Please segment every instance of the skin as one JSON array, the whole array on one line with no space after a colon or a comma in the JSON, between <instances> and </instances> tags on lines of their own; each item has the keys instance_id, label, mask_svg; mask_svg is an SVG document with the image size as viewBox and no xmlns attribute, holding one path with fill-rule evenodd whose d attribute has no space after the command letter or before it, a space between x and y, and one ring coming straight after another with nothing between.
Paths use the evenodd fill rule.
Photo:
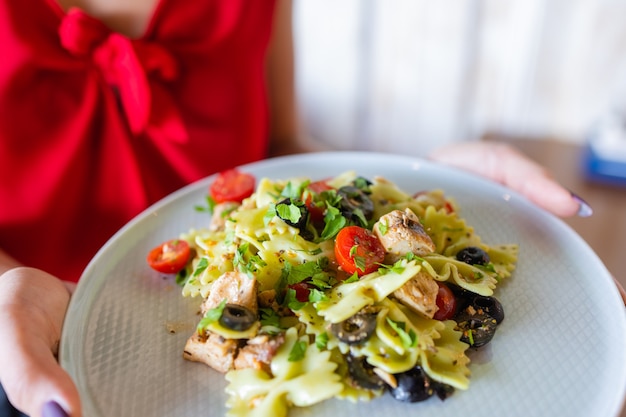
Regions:
<instances>
[{"instance_id":1,"label":"skin","mask_svg":"<svg viewBox=\"0 0 626 417\"><path fill-rule=\"evenodd\" d=\"M42 405L53 399L72 417L82 417L78 391L70 378L58 365L56 357L64 317L74 286L40 270L23 266L0 249L0 319L1 339L12 343L0 343L0 379L12 403L23 412L33 417L41 416ZM469 143L439 150L431 155L433 160L472 171L500 182L524 194L536 203L560 216L570 216L576 213L579 205L567 191L551 180L549 173L510 147L483 143ZM315 149L298 135L298 130L293 82L293 56L291 30L291 1L279 1L275 28L269 52L268 75L271 102L272 156ZM79 6L115 30L131 37L139 37L145 30L158 0L59 0L61 7Z\"/></svg>"},{"instance_id":2,"label":"skin","mask_svg":"<svg viewBox=\"0 0 626 417\"><path fill-rule=\"evenodd\" d=\"M579 211L579 203L573 199L571 193L553 180L550 173L543 167L531 160L509 145L479 142L467 142L444 147L435 150L430 156L432 160L466 170L494 180L511 188L523 194L537 205L562 217L574 216ZM479 165L475 161L480 161Z\"/></svg>"},{"instance_id":3,"label":"skin","mask_svg":"<svg viewBox=\"0 0 626 417\"><path fill-rule=\"evenodd\" d=\"M0 327L5 338L13 343L3 343L0 348L0 380L13 404L30 415L39 416L43 404L50 400L56 400L65 410L72 410L72 415L80 416L80 402L76 388L70 378L58 365L56 357L65 312L71 296L72 284L66 283L41 270L25 267L17 267L9 270L0 277Z\"/></svg>"}]
</instances>

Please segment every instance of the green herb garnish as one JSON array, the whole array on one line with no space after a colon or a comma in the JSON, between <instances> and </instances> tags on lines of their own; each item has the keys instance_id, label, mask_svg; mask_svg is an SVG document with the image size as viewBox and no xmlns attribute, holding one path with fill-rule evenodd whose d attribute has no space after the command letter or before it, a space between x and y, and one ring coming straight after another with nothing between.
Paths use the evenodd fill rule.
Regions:
<instances>
[{"instance_id":1,"label":"green herb garnish","mask_svg":"<svg viewBox=\"0 0 626 417\"><path fill-rule=\"evenodd\" d=\"M400 338L404 347L408 349L417 346L417 334L411 328L407 333L406 328L405 322L396 322L387 317L386 320L387 322L398 335Z\"/></svg>"},{"instance_id":2,"label":"green herb garnish","mask_svg":"<svg viewBox=\"0 0 626 417\"><path fill-rule=\"evenodd\" d=\"M207 327L211 324L219 320L223 313L224 309L226 305L226 298L216 307L208 310L200 321L197 326L197 332L202 334Z\"/></svg>"},{"instance_id":3,"label":"green herb garnish","mask_svg":"<svg viewBox=\"0 0 626 417\"><path fill-rule=\"evenodd\" d=\"M292 362L296 362L302 360L305 356L308 345L305 341L297 340L299 341L296 341L290 352L288 357L288 361Z\"/></svg>"}]
</instances>

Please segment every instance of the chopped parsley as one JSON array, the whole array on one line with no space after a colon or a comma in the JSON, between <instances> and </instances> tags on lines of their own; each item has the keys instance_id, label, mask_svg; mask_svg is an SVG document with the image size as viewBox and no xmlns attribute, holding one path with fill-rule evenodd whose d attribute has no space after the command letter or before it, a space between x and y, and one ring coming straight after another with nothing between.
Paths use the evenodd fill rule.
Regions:
<instances>
[{"instance_id":1,"label":"chopped parsley","mask_svg":"<svg viewBox=\"0 0 626 417\"><path fill-rule=\"evenodd\" d=\"M253 255L249 254L249 242L243 242L237 249L233 260L233 264L242 272L250 276L261 268L267 265L258 255Z\"/></svg>"},{"instance_id":2,"label":"chopped parsley","mask_svg":"<svg viewBox=\"0 0 626 417\"><path fill-rule=\"evenodd\" d=\"M288 288L285 294L285 299L284 297L283 305L287 306L290 310L295 311L296 311L302 308L306 303L307 302L302 302L297 299L296 292L293 288Z\"/></svg>"},{"instance_id":3,"label":"chopped parsley","mask_svg":"<svg viewBox=\"0 0 626 417\"><path fill-rule=\"evenodd\" d=\"M280 317L277 312L270 308L259 308L260 318L260 322L262 326L270 326L280 328Z\"/></svg>"},{"instance_id":4,"label":"chopped parsley","mask_svg":"<svg viewBox=\"0 0 626 417\"><path fill-rule=\"evenodd\" d=\"M364 271L366 267L365 263L365 257L357 255L358 251L358 245L353 245L350 250L349 252L349 256L353 259L354 264L357 270Z\"/></svg>"},{"instance_id":5,"label":"chopped parsley","mask_svg":"<svg viewBox=\"0 0 626 417\"><path fill-rule=\"evenodd\" d=\"M206 270L209 265L207 258L203 257L198 261L198 262L192 274L192 277L196 277Z\"/></svg>"},{"instance_id":6,"label":"chopped parsley","mask_svg":"<svg viewBox=\"0 0 626 417\"><path fill-rule=\"evenodd\" d=\"M348 222L346 218L342 215L339 209L331 205L327 204L326 215L325 213L324 221L325 225L320 237L322 241L328 240L334 238L341 229L346 226Z\"/></svg>"},{"instance_id":7,"label":"chopped parsley","mask_svg":"<svg viewBox=\"0 0 626 417\"><path fill-rule=\"evenodd\" d=\"M226 299L224 299L218 306L208 310L200 321L197 326L197 332L202 334L207 327L211 324L220 319L223 313L224 309L226 305Z\"/></svg>"},{"instance_id":8,"label":"chopped parsley","mask_svg":"<svg viewBox=\"0 0 626 417\"><path fill-rule=\"evenodd\" d=\"M194 206L194 209L199 212L208 212L209 214L213 214L214 210L214 209L217 204L213 198L209 195L208 194L205 198L205 205L198 205Z\"/></svg>"},{"instance_id":9,"label":"chopped parsley","mask_svg":"<svg viewBox=\"0 0 626 417\"><path fill-rule=\"evenodd\" d=\"M289 204L283 203L276 205L275 208L276 213L281 219L286 220L296 225L300 220L302 216L302 211L298 204L294 203L291 199Z\"/></svg>"},{"instance_id":10,"label":"chopped parsley","mask_svg":"<svg viewBox=\"0 0 626 417\"><path fill-rule=\"evenodd\" d=\"M388 227L387 223L383 222L384 221L379 221L378 226L378 228L380 232L384 237L388 231Z\"/></svg>"},{"instance_id":11,"label":"chopped parsley","mask_svg":"<svg viewBox=\"0 0 626 417\"><path fill-rule=\"evenodd\" d=\"M386 320L387 322L397 334L401 340L404 347L408 349L417 346L417 334L411 329L407 332L405 328L406 324L403 322L396 322L387 317Z\"/></svg>"},{"instance_id":12,"label":"chopped parsley","mask_svg":"<svg viewBox=\"0 0 626 417\"><path fill-rule=\"evenodd\" d=\"M288 262L285 262L281 274L281 280L288 285L296 284L310 278L313 284L319 288L328 288L330 277L324 270L327 267L329 260L325 257L313 262L305 262L301 264L294 265Z\"/></svg>"},{"instance_id":13,"label":"chopped parsley","mask_svg":"<svg viewBox=\"0 0 626 417\"><path fill-rule=\"evenodd\" d=\"M329 338L327 333L323 331L323 333L317 335L315 339L315 343L317 348L320 350L324 350L326 348Z\"/></svg>"},{"instance_id":14,"label":"chopped parsley","mask_svg":"<svg viewBox=\"0 0 626 417\"><path fill-rule=\"evenodd\" d=\"M188 277L187 270L188 269L184 268L177 273L175 277L175 281L177 285L182 286L186 284Z\"/></svg>"},{"instance_id":15,"label":"chopped parsley","mask_svg":"<svg viewBox=\"0 0 626 417\"><path fill-rule=\"evenodd\" d=\"M309 294L309 302L315 303L316 302L323 301L327 301L328 297L324 292L319 290L315 288L311 288Z\"/></svg>"},{"instance_id":16,"label":"chopped parsley","mask_svg":"<svg viewBox=\"0 0 626 417\"><path fill-rule=\"evenodd\" d=\"M296 362L302 360L305 356L308 345L307 342L301 340L297 340L293 346L288 356L288 361L292 362Z\"/></svg>"}]
</instances>

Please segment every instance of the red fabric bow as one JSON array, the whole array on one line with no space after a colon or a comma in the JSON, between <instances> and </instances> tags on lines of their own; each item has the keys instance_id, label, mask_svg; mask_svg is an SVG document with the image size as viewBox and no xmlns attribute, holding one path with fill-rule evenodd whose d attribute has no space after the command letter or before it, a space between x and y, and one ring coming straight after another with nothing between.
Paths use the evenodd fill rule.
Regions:
<instances>
[{"instance_id":1,"label":"red fabric bow","mask_svg":"<svg viewBox=\"0 0 626 417\"><path fill-rule=\"evenodd\" d=\"M162 83L177 79L179 72L177 61L162 45L144 40L133 40L112 31L101 22L77 8L71 8L61 22L59 29L60 40L63 47L73 55L85 59L90 59L99 69L105 81L117 90L130 129L133 134L147 133L151 136L162 136L178 142L186 142L187 133L177 108L171 96Z\"/></svg>"}]
</instances>

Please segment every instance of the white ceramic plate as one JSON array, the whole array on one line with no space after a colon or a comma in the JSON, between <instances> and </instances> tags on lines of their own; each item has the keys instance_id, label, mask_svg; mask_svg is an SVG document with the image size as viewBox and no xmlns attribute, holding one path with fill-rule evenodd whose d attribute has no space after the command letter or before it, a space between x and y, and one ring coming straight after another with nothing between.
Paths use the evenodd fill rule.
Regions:
<instances>
[{"instance_id":1,"label":"white ceramic plate","mask_svg":"<svg viewBox=\"0 0 626 417\"><path fill-rule=\"evenodd\" d=\"M292 156L268 160L241 168L259 177L284 178L299 176L322 178L353 169L365 177L383 175L409 192L441 187L460 204L462 215L487 244L518 243L520 247L519 265L513 276L499 287L496 293L508 313L490 347L473 358L470 390L458 391L444 402L436 398L417 404L398 403L388 396L360 405L335 399L306 410L293 410L290 416L367 415L372 417L411 414L422 416L618 416L626 390L626 321L624 307L605 267L585 242L563 222L530 204L524 198L500 186L474 176L417 159L384 154L341 152ZM195 211L193 206L203 204L211 177L184 188L154 205L123 228L104 246L85 271L70 305L62 337L61 364L71 373L81 392L86 417L163 416L222 416L226 414L223 376L203 365L182 360L182 350L197 321L198 300L183 299L174 281L150 270L144 261L149 249L189 229L203 227L209 216Z\"/></svg>"}]
</instances>

